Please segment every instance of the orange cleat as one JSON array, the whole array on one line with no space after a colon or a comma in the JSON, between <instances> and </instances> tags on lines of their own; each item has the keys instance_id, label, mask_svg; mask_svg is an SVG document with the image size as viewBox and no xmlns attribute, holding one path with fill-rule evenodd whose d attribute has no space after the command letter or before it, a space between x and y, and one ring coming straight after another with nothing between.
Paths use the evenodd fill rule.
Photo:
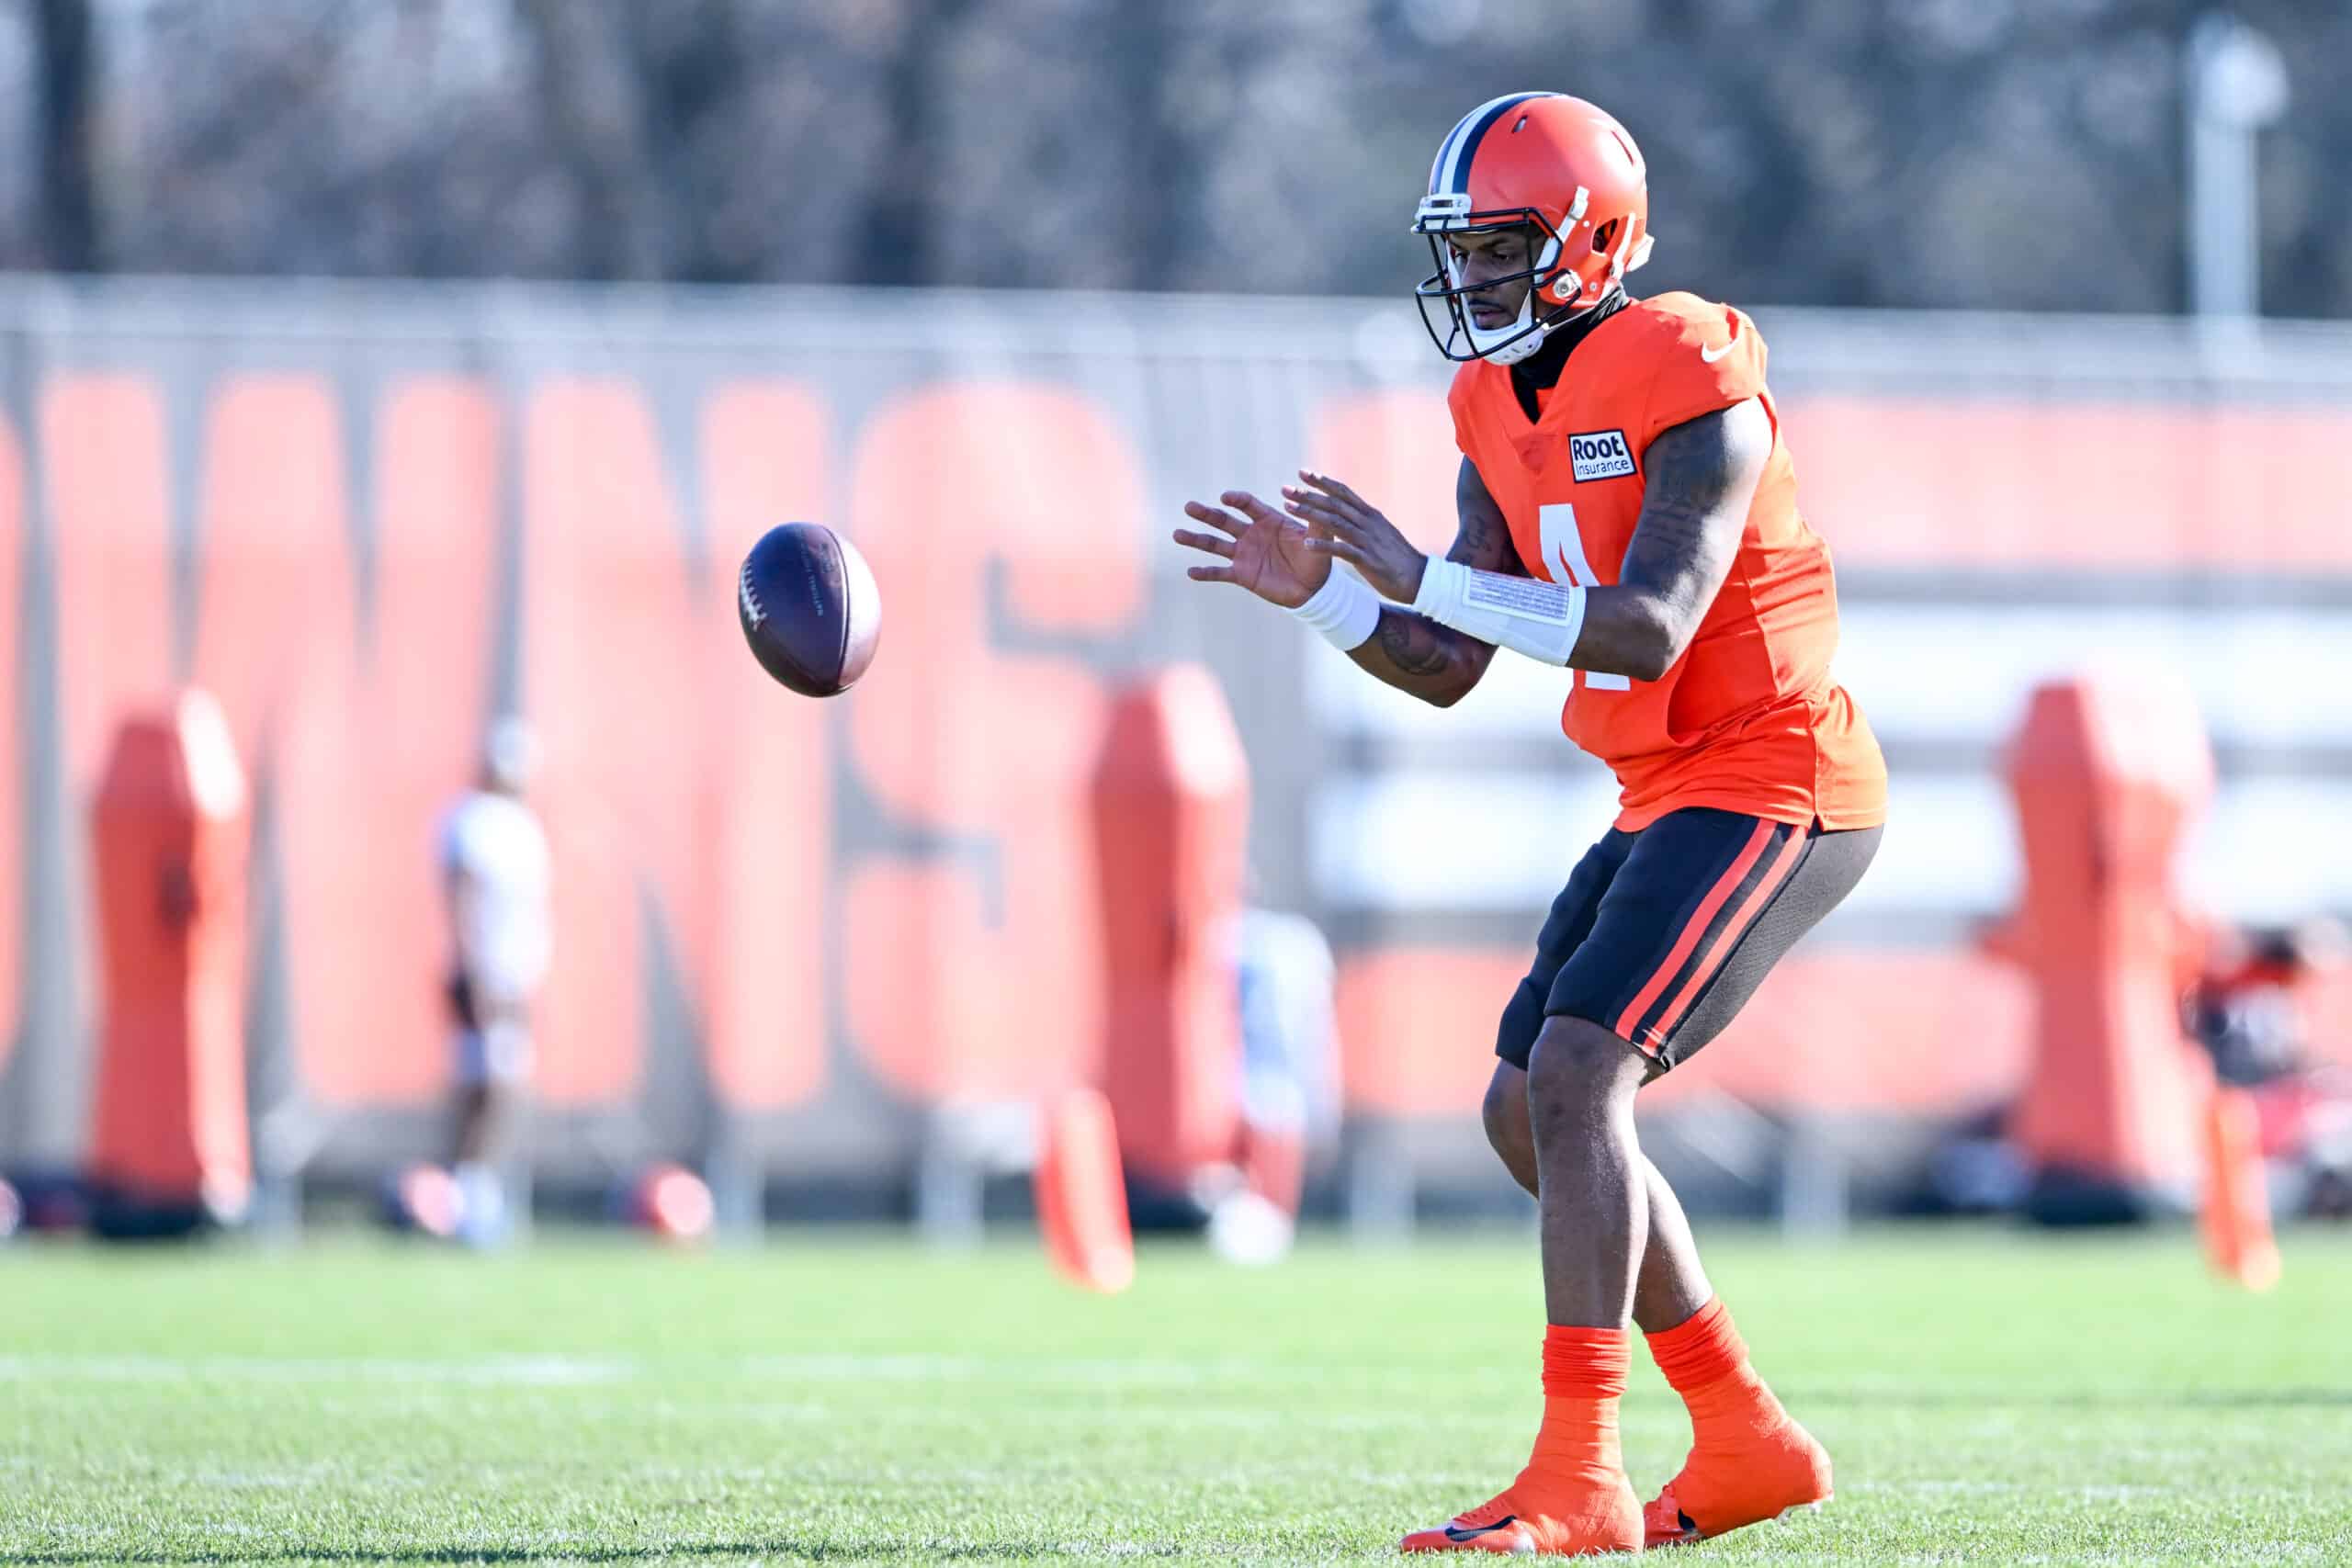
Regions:
<instances>
[{"instance_id":1,"label":"orange cleat","mask_svg":"<svg viewBox=\"0 0 2352 1568\"><path fill-rule=\"evenodd\" d=\"M1832 1470L1826 1451L1797 1423L1787 1421L1753 1438L1736 1452L1702 1457L1694 1448L1683 1469L1643 1511L1645 1545L1651 1548L1695 1542L1805 1508L1816 1508L1832 1497Z\"/></svg>"},{"instance_id":2,"label":"orange cleat","mask_svg":"<svg viewBox=\"0 0 2352 1568\"><path fill-rule=\"evenodd\" d=\"M1439 1528L1408 1534L1399 1544L1400 1552L1480 1551L1501 1554L1579 1556L1637 1551L1644 1542L1644 1520L1638 1496L1622 1481L1613 1491L1554 1499L1521 1501L1515 1487Z\"/></svg>"}]
</instances>

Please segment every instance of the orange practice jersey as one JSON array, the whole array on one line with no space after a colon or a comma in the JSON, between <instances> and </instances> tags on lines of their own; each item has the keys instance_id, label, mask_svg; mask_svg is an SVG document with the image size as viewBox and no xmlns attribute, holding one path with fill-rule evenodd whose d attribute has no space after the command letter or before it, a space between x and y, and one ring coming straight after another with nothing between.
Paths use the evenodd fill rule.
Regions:
<instances>
[{"instance_id":1,"label":"orange practice jersey","mask_svg":"<svg viewBox=\"0 0 2352 1568\"><path fill-rule=\"evenodd\" d=\"M1561 718L1567 738L1611 766L1623 787L1617 828L1634 831L1677 807L1709 807L1827 829L1862 829L1883 821L1886 781L1881 750L1858 706L1828 676L1838 632L1830 551L1798 514L1792 466L1765 381L1766 349L1753 324L1740 311L1680 292L1634 301L1598 325L1572 352L1558 385L1539 396L1540 418L1528 422L1503 366L1472 361L1457 374L1449 399L1459 445L1500 507L1524 568L1536 578L1587 586L1615 584L1643 503L1647 445L1662 430L1755 396L1770 414L1775 437L1730 573L1685 653L1655 682L1577 671Z\"/></svg>"}]
</instances>

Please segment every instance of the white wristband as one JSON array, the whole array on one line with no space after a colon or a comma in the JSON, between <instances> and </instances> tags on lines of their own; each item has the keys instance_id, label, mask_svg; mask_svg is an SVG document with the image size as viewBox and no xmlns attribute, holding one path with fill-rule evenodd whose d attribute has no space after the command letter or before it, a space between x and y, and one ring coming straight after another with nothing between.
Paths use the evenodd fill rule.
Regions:
<instances>
[{"instance_id":1,"label":"white wristband","mask_svg":"<svg viewBox=\"0 0 2352 1568\"><path fill-rule=\"evenodd\" d=\"M1579 637L1586 608L1586 589L1472 569L1464 563L1433 558L1429 561L1412 608L1427 618L1500 648L1506 648L1552 665L1566 666Z\"/></svg>"},{"instance_id":2,"label":"white wristband","mask_svg":"<svg viewBox=\"0 0 2352 1568\"><path fill-rule=\"evenodd\" d=\"M1375 632L1384 601L1358 576L1335 560L1325 583L1306 602L1289 612L1322 635L1329 641L1342 651L1350 651L1366 642Z\"/></svg>"}]
</instances>

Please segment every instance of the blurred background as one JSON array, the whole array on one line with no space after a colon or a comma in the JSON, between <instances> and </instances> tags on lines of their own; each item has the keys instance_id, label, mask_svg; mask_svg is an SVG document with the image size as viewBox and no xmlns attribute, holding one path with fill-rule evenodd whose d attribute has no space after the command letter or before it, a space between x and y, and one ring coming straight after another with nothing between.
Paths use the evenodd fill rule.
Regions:
<instances>
[{"instance_id":1,"label":"blurred background","mask_svg":"<svg viewBox=\"0 0 2352 1568\"><path fill-rule=\"evenodd\" d=\"M1557 734L1558 673L1508 659L1456 709L1421 709L1261 604L1187 583L1165 534L1183 499L1328 468L1435 548L1453 532L1447 378L1408 299L1428 258L1408 228L1432 148L1463 110L1503 90L1557 87L1614 111L1648 155L1656 255L1635 291L1687 288L1750 310L1764 332L1808 516L1839 561L1846 682L1887 744L1894 816L1874 872L1715 1045L1647 1095L1645 1139L1698 1210L1830 1231L1853 1213L2106 1210L2050 1198L2052 1173L2086 1175L2132 1214L2189 1203L2212 1168L2199 1110L2215 1079L2252 1090L2277 1202L2340 1213L2352 1158L2352 1004L2329 922L2352 902L2352 11L2097 0L1804 6L1775 0L1340 0L1098 6L1057 0L0 0L0 1167L33 1225L220 1213L275 1227L377 1207L438 1229L465 1201L419 1173L499 1164L514 1215L640 1216L676 1172L708 1187L679 1225L902 1219L958 1237L1020 1198L1044 1103L1107 1082L1144 1219L1199 1223L1231 1188L1381 1235L1433 1216L1524 1213L1477 1127L1494 1029L1545 906L1612 810L1612 783ZM828 521L866 553L888 608L880 659L854 694L818 705L766 682L730 622L735 561L784 518ZM1104 955L1122 910L1168 913L1180 953L1145 982ZM1103 843L1176 823L1214 874L1112 868ZM1211 1002L1209 1022L1114 1023L1133 987ZM176 756L230 756L244 787L216 813ZM450 993L504 939L509 1010Z\"/></svg>"}]
</instances>

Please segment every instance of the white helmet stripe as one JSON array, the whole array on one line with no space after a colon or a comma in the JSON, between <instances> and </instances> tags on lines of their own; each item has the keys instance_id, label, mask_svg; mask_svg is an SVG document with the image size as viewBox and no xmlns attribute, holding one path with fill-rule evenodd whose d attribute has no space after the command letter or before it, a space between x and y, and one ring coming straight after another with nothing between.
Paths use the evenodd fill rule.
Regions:
<instances>
[{"instance_id":1,"label":"white helmet stripe","mask_svg":"<svg viewBox=\"0 0 2352 1568\"><path fill-rule=\"evenodd\" d=\"M1480 106L1458 122L1443 145L1432 172L1431 194L1466 193L1468 170L1476 147L1487 129L1511 107L1534 98L1554 96L1546 93L1525 92L1505 95Z\"/></svg>"},{"instance_id":2,"label":"white helmet stripe","mask_svg":"<svg viewBox=\"0 0 2352 1568\"><path fill-rule=\"evenodd\" d=\"M1453 153L1467 127L1474 122L1487 106L1482 106L1457 120L1442 142L1430 171L1429 191L1430 195L1445 194L1453 190L1451 182Z\"/></svg>"}]
</instances>

